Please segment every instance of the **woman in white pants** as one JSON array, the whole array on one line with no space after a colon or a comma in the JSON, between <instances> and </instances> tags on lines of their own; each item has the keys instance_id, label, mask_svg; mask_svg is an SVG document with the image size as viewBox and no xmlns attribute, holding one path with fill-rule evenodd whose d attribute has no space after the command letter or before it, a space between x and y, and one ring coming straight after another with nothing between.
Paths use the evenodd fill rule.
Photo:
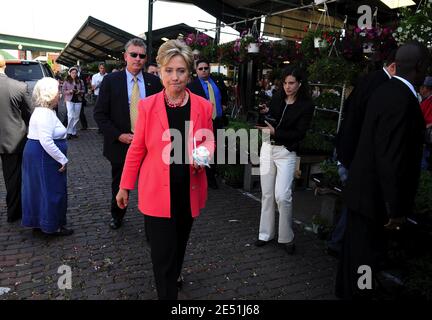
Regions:
<instances>
[{"instance_id":1,"label":"woman in white pants","mask_svg":"<svg viewBox=\"0 0 432 320\"><path fill-rule=\"evenodd\" d=\"M258 240L254 242L256 246L263 246L275 237L275 202L278 206L279 216L278 241L290 255L295 251L294 234L292 227L292 184L294 177L299 142L303 139L310 124L314 109L310 97L307 82L298 68L294 67L288 67L283 72L282 76L283 88L272 97L269 106L262 105L260 112L266 114L264 117L266 126L257 126L258 129L270 131L270 141L264 141L260 152L260 171L262 195L262 206Z\"/></svg>"},{"instance_id":2,"label":"woman in white pants","mask_svg":"<svg viewBox=\"0 0 432 320\"><path fill-rule=\"evenodd\" d=\"M68 123L67 128L67 139L77 138L77 129L76 129L82 105L82 102L85 90L83 81L79 79L78 74L78 70L75 66L69 69L67 78L64 82L62 88L67 110Z\"/></svg>"}]
</instances>

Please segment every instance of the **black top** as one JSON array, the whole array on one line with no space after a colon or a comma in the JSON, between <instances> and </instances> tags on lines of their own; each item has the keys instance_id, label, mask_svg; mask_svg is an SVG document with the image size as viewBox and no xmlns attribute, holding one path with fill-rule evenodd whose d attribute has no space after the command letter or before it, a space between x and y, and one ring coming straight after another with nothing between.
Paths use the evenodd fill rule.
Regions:
<instances>
[{"instance_id":1,"label":"black top","mask_svg":"<svg viewBox=\"0 0 432 320\"><path fill-rule=\"evenodd\" d=\"M276 144L283 145L290 151L298 151L299 147L299 143L305 136L311 121L314 109L311 100L301 100L297 99L293 104L286 104L285 100L280 92L274 96L270 102L268 115L272 118L276 119L275 135L270 138L275 141Z\"/></svg>"},{"instance_id":2,"label":"black top","mask_svg":"<svg viewBox=\"0 0 432 320\"><path fill-rule=\"evenodd\" d=\"M185 105L181 107L171 108L165 103L168 121L170 130L177 130L177 133L171 132L172 149L171 154L172 163L170 165L170 178L171 184L180 182L185 183L185 181L189 181L189 164L186 164L187 146L188 148L187 139L189 130L189 126L186 130L186 121L190 121L190 113L191 111L190 98Z\"/></svg>"}]
</instances>

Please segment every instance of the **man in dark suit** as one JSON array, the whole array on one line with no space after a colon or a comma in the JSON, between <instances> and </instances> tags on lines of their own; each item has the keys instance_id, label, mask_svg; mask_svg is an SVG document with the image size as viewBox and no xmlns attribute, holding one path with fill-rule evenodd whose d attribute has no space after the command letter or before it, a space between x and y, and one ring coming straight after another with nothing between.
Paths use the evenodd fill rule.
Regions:
<instances>
[{"instance_id":1,"label":"man in dark suit","mask_svg":"<svg viewBox=\"0 0 432 320\"><path fill-rule=\"evenodd\" d=\"M22 215L21 206L21 167L23 150L26 140L27 129L31 113L31 103L26 84L7 77L5 73L6 64L3 56L0 55L0 154L2 161L3 172L7 193L6 197L7 211L7 221L12 222L20 219Z\"/></svg>"},{"instance_id":2,"label":"man in dark suit","mask_svg":"<svg viewBox=\"0 0 432 320\"><path fill-rule=\"evenodd\" d=\"M338 164L338 170L342 184L346 183L350 166L357 148L361 130L366 112L366 107L372 95L378 87L390 79L396 74L396 69L395 60L396 50L392 50L387 57L383 68L372 72L361 78L356 86L346 100L343 112L344 116L341 126L336 137L335 145ZM346 225L346 215L347 217L346 206L342 210L340 217L330 239L327 244L328 253L335 256L339 256Z\"/></svg>"},{"instance_id":3,"label":"man in dark suit","mask_svg":"<svg viewBox=\"0 0 432 320\"><path fill-rule=\"evenodd\" d=\"M124 58L126 62L126 69L122 71L109 74L103 78L98 97L94 110L94 118L102 132L104 136L104 141L103 154L110 161L112 168L112 190L111 209L112 219L109 226L113 229L118 229L121 225L126 209L120 209L117 205L115 198L119 189L119 185L126 154L133 137L133 129L137 114L136 108L138 100L154 94L162 90L162 86L159 78L147 73L141 72L147 59L146 52L146 47L142 39L136 38L129 41L125 46Z\"/></svg>"},{"instance_id":4,"label":"man in dark suit","mask_svg":"<svg viewBox=\"0 0 432 320\"><path fill-rule=\"evenodd\" d=\"M227 89L222 79L213 79L210 75L210 65L208 61L203 59L197 60L196 66L197 78L188 85L188 87L192 93L196 94L212 102L213 106L213 126L216 146L217 144L217 129L223 129L223 112L226 108L227 102L228 100ZM217 182L215 176L216 155L214 158L215 162L210 168L206 167L206 172L209 186L214 189L218 188Z\"/></svg>"},{"instance_id":5,"label":"man in dark suit","mask_svg":"<svg viewBox=\"0 0 432 320\"><path fill-rule=\"evenodd\" d=\"M348 208L347 225L337 277L336 292L337 296L348 299L357 298L371 298L375 292L376 287L373 281L382 268L382 263L386 253L386 232L398 232L402 227L407 215L411 213L413 206L419 179L422 148L425 126L414 86L421 85L430 60L429 53L426 47L417 42L410 42L400 47L396 54L396 76L381 85L372 96L368 104L358 146L351 165L345 193L345 201Z\"/></svg>"}]
</instances>

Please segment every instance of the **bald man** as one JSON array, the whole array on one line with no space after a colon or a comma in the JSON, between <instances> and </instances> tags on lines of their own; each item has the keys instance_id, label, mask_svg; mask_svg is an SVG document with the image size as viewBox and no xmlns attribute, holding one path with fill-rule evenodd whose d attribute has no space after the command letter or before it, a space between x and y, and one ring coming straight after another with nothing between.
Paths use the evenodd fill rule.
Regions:
<instances>
[{"instance_id":1,"label":"bald man","mask_svg":"<svg viewBox=\"0 0 432 320\"><path fill-rule=\"evenodd\" d=\"M336 286L336 295L343 299L371 298L377 293L375 280L387 252L386 244L388 231L397 232L402 228L405 220L412 212L419 179L425 125L415 87L422 84L430 61L429 52L425 46L417 42L409 42L398 49L396 56L396 75L379 87L373 94L369 100L357 150L351 165L345 192L345 201L348 208L347 225L342 248L340 264L338 270Z\"/></svg>"},{"instance_id":2,"label":"bald man","mask_svg":"<svg viewBox=\"0 0 432 320\"><path fill-rule=\"evenodd\" d=\"M6 66L4 57L0 55L0 155L2 160L3 174L7 192L6 198L7 210L7 222L13 222L20 219L22 215L21 208L21 166L23 149L25 144L27 129L31 113L31 105L26 84L10 78L5 74L5 70Z\"/></svg>"}]
</instances>

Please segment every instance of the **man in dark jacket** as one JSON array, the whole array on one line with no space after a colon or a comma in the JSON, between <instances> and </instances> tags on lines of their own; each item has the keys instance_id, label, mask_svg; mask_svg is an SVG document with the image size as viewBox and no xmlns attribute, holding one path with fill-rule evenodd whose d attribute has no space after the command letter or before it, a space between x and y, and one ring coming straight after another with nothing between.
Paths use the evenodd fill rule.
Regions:
<instances>
[{"instance_id":1,"label":"man in dark jacket","mask_svg":"<svg viewBox=\"0 0 432 320\"><path fill-rule=\"evenodd\" d=\"M21 167L23 150L26 140L27 128L29 123L31 112L31 105L27 87L25 83L17 81L6 76L5 71L6 67L4 57L0 55L0 154L2 161L3 172L7 193L6 197L7 211L7 221L12 222L20 219L22 215L21 206Z\"/></svg>"},{"instance_id":2,"label":"man in dark jacket","mask_svg":"<svg viewBox=\"0 0 432 320\"><path fill-rule=\"evenodd\" d=\"M395 60L396 50L393 50L388 56L382 69L372 72L360 79L357 85L346 100L344 108L344 118L336 138L335 146L338 165L338 170L342 184L344 185L348 176L350 166L357 148L361 130L366 112L366 107L372 95L378 87L390 79L396 74L396 69ZM328 253L335 256L339 256L346 225L346 206L342 210L340 217L330 240L327 244Z\"/></svg>"},{"instance_id":3,"label":"man in dark jacket","mask_svg":"<svg viewBox=\"0 0 432 320\"><path fill-rule=\"evenodd\" d=\"M197 78L188 85L188 87L192 93L196 94L210 101L213 106L213 126L216 144L217 146L217 129L223 129L223 113L226 108L227 102L228 100L227 89L222 79L213 79L210 75L210 63L206 60L202 59L197 61L196 66ZM218 188L217 182L215 176L215 169L216 161L210 168L206 167L206 172L209 186L214 189ZM213 159L216 160L216 155Z\"/></svg>"},{"instance_id":4,"label":"man in dark jacket","mask_svg":"<svg viewBox=\"0 0 432 320\"><path fill-rule=\"evenodd\" d=\"M110 161L112 169L112 190L111 209L112 219L110 223L110 228L117 229L122 225L123 218L126 212L126 208L122 209L117 206L116 197L118 190L124 163L129 146L133 138L133 127L135 123L131 120L138 114L130 112L134 109L136 110L136 102L141 99L159 92L162 90L160 79L150 74L142 72L144 66L146 61L146 47L142 39L136 38L129 41L125 46L124 58L127 64L126 69L122 71L112 73L105 76L101 85L98 98L94 110L94 118L102 132L104 136L104 141L103 154ZM136 85L138 89L139 97L134 97Z\"/></svg>"},{"instance_id":5,"label":"man in dark jacket","mask_svg":"<svg viewBox=\"0 0 432 320\"><path fill-rule=\"evenodd\" d=\"M420 174L420 166L425 126L415 88L422 83L430 60L429 53L425 46L417 42L409 42L398 49L396 56L396 76L380 86L372 96L367 106L366 113L357 149L351 165L344 196L348 209L347 224L337 276L336 289L337 296L347 299L372 297L376 287L373 281L381 269L386 252L386 231L399 232L406 218L412 211Z\"/></svg>"}]
</instances>

